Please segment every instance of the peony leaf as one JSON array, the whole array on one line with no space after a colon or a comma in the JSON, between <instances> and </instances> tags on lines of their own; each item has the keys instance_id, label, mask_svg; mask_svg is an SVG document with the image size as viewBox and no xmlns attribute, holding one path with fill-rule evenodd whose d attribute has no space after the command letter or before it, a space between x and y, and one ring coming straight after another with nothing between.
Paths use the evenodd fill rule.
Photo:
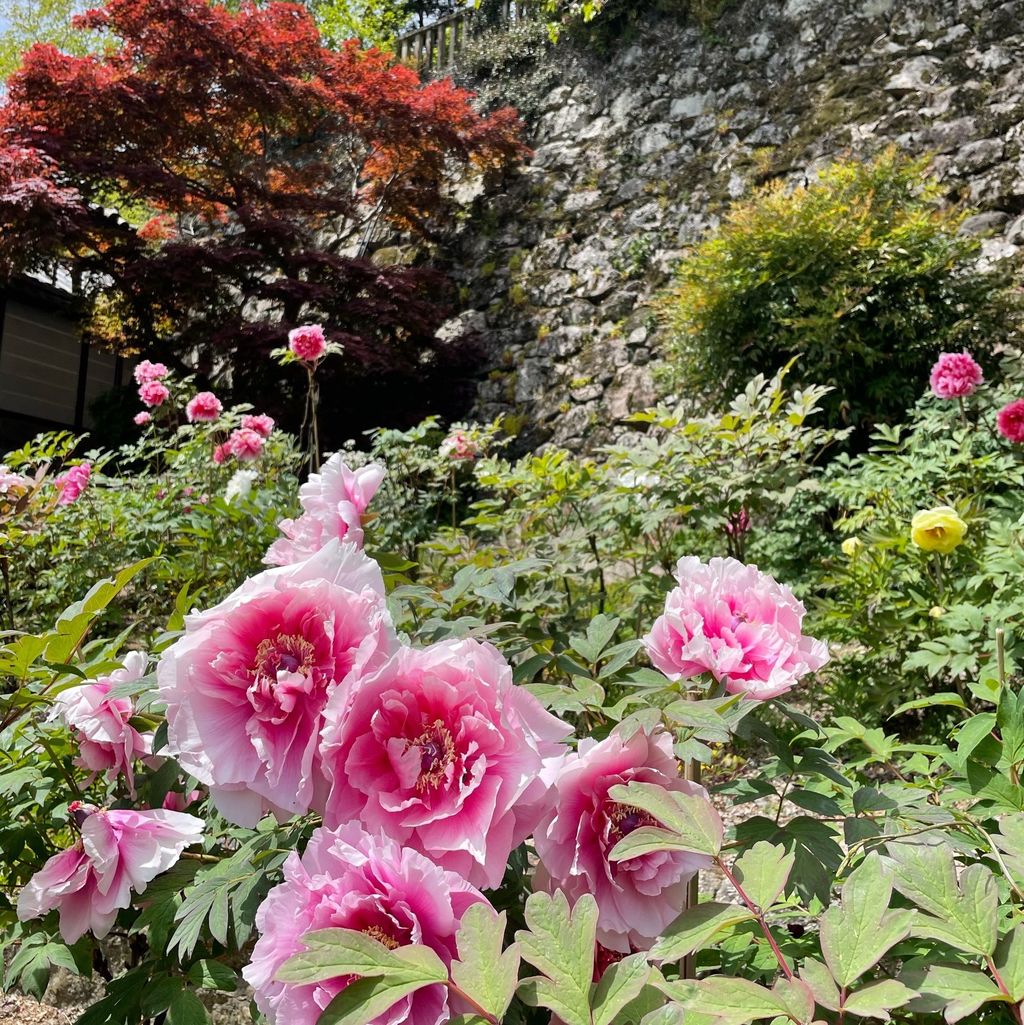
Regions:
<instances>
[{"instance_id":1,"label":"peony leaf","mask_svg":"<svg viewBox=\"0 0 1024 1025\"><path fill-rule=\"evenodd\" d=\"M610 788L609 795L614 801L634 807L649 814L675 836L672 848L716 857L721 849L724 833L723 825L716 811L706 798L667 790L654 784L634 782L626 785L619 784ZM612 860L628 860L616 854L619 849L632 850L627 842L634 835L645 830L637 830L622 839L610 855ZM627 857L635 857L644 852L636 851Z\"/></svg>"},{"instance_id":2,"label":"peony leaf","mask_svg":"<svg viewBox=\"0 0 1024 1025\"><path fill-rule=\"evenodd\" d=\"M723 976L714 976L699 981L697 997L686 1006L694 1011L714 1015L719 1025L740 1025L760 1019L777 1017L788 1013L772 992L748 980Z\"/></svg>"},{"instance_id":3,"label":"peony leaf","mask_svg":"<svg viewBox=\"0 0 1024 1025\"><path fill-rule=\"evenodd\" d=\"M677 960L705 946L719 933L739 923L750 920L755 916L743 906L711 902L705 902L685 911L664 931L649 953L653 960Z\"/></svg>"},{"instance_id":4,"label":"peony leaf","mask_svg":"<svg viewBox=\"0 0 1024 1025\"><path fill-rule=\"evenodd\" d=\"M748 897L757 906L763 909L771 907L785 888L795 861L795 853L787 853L783 846L770 844L766 841L758 841L734 862L733 871Z\"/></svg>"},{"instance_id":5,"label":"peony leaf","mask_svg":"<svg viewBox=\"0 0 1024 1025\"><path fill-rule=\"evenodd\" d=\"M890 1020L889 1010L902 1006L915 996L916 992L895 979L882 979L869 984L847 996L842 1009L853 1015Z\"/></svg>"},{"instance_id":6,"label":"peony leaf","mask_svg":"<svg viewBox=\"0 0 1024 1025\"><path fill-rule=\"evenodd\" d=\"M936 963L924 969L905 972L903 976L904 981L920 993L920 999L914 1000L911 1006L912 1011L942 1011L946 1021L952 1024L971 1014L985 1003L992 1001L1006 1001L1005 997L988 975L973 965Z\"/></svg>"},{"instance_id":7,"label":"peony leaf","mask_svg":"<svg viewBox=\"0 0 1024 1025\"><path fill-rule=\"evenodd\" d=\"M792 1021L802 1023L811 1022L814 1017L815 1001L811 988L807 983L797 978L790 979L784 978L778 978L772 989L772 993L779 1006Z\"/></svg>"},{"instance_id":8,"label":"peony leaf","mask_svg":"<svg viewBox=\"0 0 1024 1025\"><path fill-rule=\"evenodd\" d=\"M519 930L516 935L523 959L538 968L547 977L527 979L520 985L519 994L528 1003L549 1008L568 1025L593 1025L590 1010L590 994L596 938L597 906L595 899L589 894L579 898L570 914L568 900L560 890L553 896L543 893L533 893L528 897L525 908L525 918L529 931Z\"/></svg>"},{"instance_id":9,"label":"peony leaf","mask_svg":"<svg viewBox=\"0 0 1024 1025\"><path fill-rule=\"evenodd\" d=\"M992 961L1012 999L1017 1002L1024 1001L1024 928L1016 926L1000 938Z\"/></svg>"},{"instance_id":10,"label":"peony leaf","mask_svg":"<svg viewBox=\"0 0 1024 1025\"><path fill-rule=\"evenodd\" d=\"M407 968L397 950L392 951L376 940L362 932L340 928L331 928L306 933L301 939L308 949L292 956L279 969L275 976L278 981L299 984L308 984L339 976L352 975L364 977L407 974ZM446 981L448 976L445 969L440 978L427 981ZM402 950L421 948L398 948Z\"/></svg>"},{"instance_id":11,"label":"peony leaf","mask_svg":"<svg viewBox=\"0 0 1024 1025\"><path fill-rule=\"evenodd\" d=\"M591 999L594 1025L610 1025L619 1013L628 1003L639 995L651 974L651 970L646 953L641 952L624 958L608 967L593 991Z\"/></svg>"},{"instance_id":12,"label":"peony leaf","mask_svg":"<svg viewBox=\"0 0 1024 1025\"><path fill-rule=\"evenodd\" d=\"M829 1010L838 1011L841 1000L839 989L826 966L813 958L806 958L800 970L800 977L809 987L816 1002Z\"/></svg>"},{"instance_id":13,"label":"peony leaf","mask_svg":"<svg viewBox=\"0 0 1024 1025\"><path fill-rule=\"evenodd\" d=\"M517 987L520 958L518 945L514 944L502 952L506 920L505 912L497 915L488 904L477 903L470 906L463 915L457 937L459 960L452 962L450 970L453 982L494 1017L500 1019L508 1008Z\"/></svg>"}]
</instances>

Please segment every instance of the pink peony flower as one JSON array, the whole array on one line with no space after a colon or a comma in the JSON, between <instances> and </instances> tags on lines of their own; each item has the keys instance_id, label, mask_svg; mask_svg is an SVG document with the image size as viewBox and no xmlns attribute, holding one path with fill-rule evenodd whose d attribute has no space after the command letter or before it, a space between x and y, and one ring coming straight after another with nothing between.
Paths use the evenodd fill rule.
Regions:
<instances>
[{"instance_id":1,"label":"pink peony flower","mask_svg":"<svg viewBox=\"0 0 1024 1025\"><path fill-rule=\"evenodd\" d=\"M960 353L941 353L930 374L931 389L936 396L945 399L966 397L973 393L979 384L983 382L983 373L981 368L966 350Z\"/></svg>"},{"instance_id":2,"label":"pink peony flower","mask_svg":"<svg viewBox=\"0 0 1024 1025\"><path fill-rule=\"evenodd\" d=\"M190 423L201 422L213 422L219 417L222 411L222 404L213 392L205 391L196 394L186 405L186 417Z\"/></svg>"},{"instance_id":3,"label":"pink peony flower","mask_svg":"<svg viewBox=\"0 0 1024 1025\"><path fill-rule=\"evenodd\" d=\"M197 789L184 794L174 791L168 791L163 800L162 807L169 810L179 812L183 812L191 805L202 798L202 791Z\"/></svg>"},{"instance_id":4,"label":"pink peony flower","mask_svg":"<svg viewBox=\"0 0 1024 1025\"><path fill-rule=\"evenodd\" d=\"M439 450L441 456L454 460L473 460L477 458L480 452L480 447L477 441L469 436L465 431L455 430L442 443Z\"/></svg>"},{"instance_id":5,"label":"pink peony flower","mask_svg":"<svg viewBox=\"0 0 1024 1025\"><path fill-rule=\"evenodd\" d=\"M324 464L320 473L312 473L300 490L300 501L304 512L299 518L282 520L279 526L285 536L272 543L263 561L272 565L287 565L306 559L333 538L341 538L360 547L363 542L362 516L385 476L385 469L375 462L352 471L342 460L340 453L336 453Z\"/></svg>"},{"instance_id":6,"label":"pink peony flower","mask_svg":"<svg viewBox=\"0 0 1024 1025\"><path fill-rule=\"evenodd\" d=\"M623 836L642 826L658 825L647 813L613 801L607 793L612 786L634 782L652 783L676 792L707 797L705 789L680 777L669 734L661 731L649 736L640 730L625 741L616 731L600 742L587 738L581 739L577 753L568 755L558 768L549 800L552 809L534 834L540 864L535 881L536 888L563 891L571 903L589 892L598 902L598 942L620 954L648 948L681 911L688 879L712 862L706 856L681 852L658 852L622 862L610 862L608 855Z\"/></svg>"},{"instance_id":7,"label":"pink peony flower","mask_svg":"<svg viewBox=\"0 0 1024 1025\"><path fill-rule=\"evenodd\" d=\"M247 414L242 416L241 427L252 430L265 439L269 438L275 426L275 422L273 418L266 414L261 414L255 415Z\"/></svg>"},{"instance_id":8,"label":"pink peony flower","mask_svg":"<svg viewBox=\"0 0 1024 1025\"><path fill-rule=\"evenodd\" d=\"M1017 399L1004 406L997 415L997 427L1001 435L1014 444L1024 443L1024 399Z\"/></svg>"},{"instance_id":9,"label":"pink peony flower","mask_svg":"<svg viewBox=\"0 0 1024 1025\"><path fill-rule=\"evenodd\" d=\"M211 457L212 462L216 465L220 465L224 463L231 454L229 446L226 442L216 446L213 451Z\"/></svg>"},{"instance_id":10,"label":"pink peony flower","mask_svg":"<svg viewBox=\"0 0 1024 1025\"><path fill-rule=\"evenodd\" d=\"M177 758L184 769L209 786L215 802L224 815L241 825L253 826L267 809L283 816L306 813L323 787L318 744L323 709L334 689L360 670L375 668L389 656L395 643L383 599L384 587L379 567L354 547L335 541L307 562L256 574L214 608L186 617L184 635L164 652L157 670L159 694L167 706L168 754Z\"/></svg>"},{"instance_id":11,"label":"pink peony flower","mask_svg":"<svg viewBox=\"0 0 1024 1025\"><path fill-rule=\"evenodd\" d=\"M264 439L258 432L249 428L239 428L231 434L226 445L229 452L243 462L253 461L259 457L265 444Z\"/></svg>"},{"instance_id":12,"label":"pink peony flower","mask_svg":"<svg viewBox=\"0 0 1024 1025\"><path fill-rule=\"evenodd\" d=\"M63 505L71 504L79 498L87 486L91 476L91 465L88 461L71 467L63 474L54 479L54 483L59 492L57 503Z\"/></svg>"},{"instance_id":13,"label":"pink peony flower","mask_svg":"<svg viewBox=\"0 0 1024 1025\"><path fill-rule=\"evenodd\" d=\"M801 634L804 607L789 590L769 576L732 558L714 558L706 565L694 556L679 559L676 573L679 586L668 595L664 614L656 621L645 641L652 663L671 679L692 678L708 672L731 693L744 693L751 698L763 700L788 692L805 674L817 670L829 660L825 643Z\"/></svg>"},{"instance_id":14,"label":"pink peony flower","mask_svg":"<svg viewBox=\"0 0 1024 1025\"><path fill-rule=\"evenodd\" d=\"M481 887L499 886L510 851L526 838L540 818L548 786L539 776L546 762L561 755L569 727L544 709L530 693L513 685L511 669L494 646L471 640L448 640L423 649L403 648L377 672L362 675L352 687L338 687L327 706L320 753L330 787L324 809L325 822L331 826L358 818L372 831L380 831Z\"/></svg>"},{"instance_id":15,"label":"pink peony flower","mask_svg":"<svg viewBox=\"0 0 1024 1025\"><path fill-rule=\"evenodd\" d=\"M300 359L308 363L313 363L321 357L326 350L326 341L322 327L315 325L306 325L292 330L289 334L289 349Z\"/></svg>"},{"instance_id":16,"label":"pink peony flower","mask_svg":"<svg viewBox=\"0 0 1024 1025\"><path fill-rule=\"evenodd\" d=\"M159 381L147 381L140 386L138 392L140 400L146 405L150 407L158 407L169 398L170 394L169 390L164 384Z\"/></svg>"},{"instance_id":17,"label":"pink peony flower","mask_svg":"<svg viewBox=\"0 0 1024 1025\"><path fill-rule=\"evenodd\" d=\"M392 948L418 942L430 948L448 965L457 953L455 938L463 914L473 904L484 902L483 896L455 873L445 871L414 851L402 848L391 839L366 833L355 822L335 830L317 829L301 857L293 851L284 864L284 881L272 889L256 913L256 926L260 936L242 976L253 988L257 1006L272 1025L315 1025L326 1006L353 978L343 976L310 985L276 982L276 973L289 957L306 949L301 940L306 932L327 928L355 929ZM427 986L399 1000L373 1020L374 1025L444 1025L451 1017L445 985Z\"/></svg>"},{"instance_id":18,"label":"pink peony flower","mask_svg":"<svg viewBox=\"0 0 1024 1025\"><path fill-rule=\"evenodd\" d=\"M177 862L183 850L202 839L203 821L192 816L166 810L97 810L91 806L82 806L81 839L71 848L51 857L29 881L18 896L17 915L21 921L39 917L56 908L60 911L60 932L66 943L74 943L89 929L98 938L105 936L113 926L118 910L129 907L131 890L142 894L151 880Z\"/></svg>"},{"instance_id":19,"label":"pink peony flower","mask_svg":"<svg viewBox=\"0 0 1024 1025\"><path fill-rule=\"evenodd\" d=\"M0 498L10 501L15 501L24 495L34 484L33 480L26 476L10 470L8 466L0 464Z\"/></svg>"},{"instance_id":20,"label":"pink peony flower","mask_svg":"<svg viewBox=\"0 0 1024 1025\"><path fill-rule=\"evenodd\" d=\"M141 652L131 652L124 658L124 668L112 672L108 675L61 692L55 699L51 718L59 717L69 729L75 732L80 752L75 764L94 773L105 772L110 781L123 773L134 797L133 759L151 754L152 738L139 733L130 723L134 710L130 697L110 697L110 691L117 684L141 679L145 673L148 658Z\"/></svg>"},{"instance_id":21,"label":"pink peony flower","mask_svg":"<svg viewBox=\"0 0 1024 1025\"><path fill-rule=\"evenodd\" d=\"M142 361L134 368L133 375L137 384L142 385L146 383L160 380L169 373L167 366L162 363L153 363L147 359Z\"/></svg>"},{"instance_id":22,"label":"pink peony flower","mask_svg":"<svg viewBox=\"0 0 1024 1025\"><path fill-rule=\"evenodd\" d=\"M139 426L143 426L151 422L152 418L152 414L147 411L141 411L134 416L134 423Z\"/></svg>"}]
</instances>

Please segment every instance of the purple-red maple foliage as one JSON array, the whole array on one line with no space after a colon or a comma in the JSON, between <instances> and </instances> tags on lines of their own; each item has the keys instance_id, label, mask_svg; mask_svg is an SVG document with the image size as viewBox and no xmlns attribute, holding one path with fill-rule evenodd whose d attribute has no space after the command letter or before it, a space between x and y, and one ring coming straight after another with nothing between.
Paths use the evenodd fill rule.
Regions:
<instances>
[{"instance_id":1,"label":"purple-red maple foliage","mask_svg":"<svg viewBox=\"0 0 1024 1025\"><path fill-rule=\"evenodd\" d=\"M0 276L58 257L70 263L94 294L87 336L150 351L200 351L207 367L231 354L237 384L294 325L316 320L346 349L346 369L400 378L457 357L434 338L449 293L442 275L425 268L376 265L364 257L368 244L392 230L429 238L444 220L449 188L456 174L500 172L523 153L516 113L508 108L483 118L473 110L470 94L446 80L425 82L386 53L349 44L336 51L323 46L309 12L295 3L244 4L237 12L202 0L113 0L79 18L81 26L102 30L117 43L102 54L76 58L40 43L26 52L0 111ZM113 205L134 223L103 213Z\"/></svg>"}]
</instances>

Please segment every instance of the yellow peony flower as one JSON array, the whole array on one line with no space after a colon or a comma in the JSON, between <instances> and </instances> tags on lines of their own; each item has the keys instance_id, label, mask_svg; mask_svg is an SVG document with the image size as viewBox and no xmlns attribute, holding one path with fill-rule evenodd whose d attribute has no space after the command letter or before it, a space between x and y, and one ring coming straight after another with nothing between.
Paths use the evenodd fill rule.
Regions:
<instances>
[{"instance_id":1,"label":"yellow peony flower","mask_svg":"<svg viewBox=\"0 0 1024 1025\"><path fill-rule=\"evenodd\" d=\"M859 538L851 536L843 540L841 547L843 553L851 559L855 557L862 548L863 544Z\"/></svg>"},{"instance_id":2,"label":"yellow peony flower","mask_svg":"<svg viewBox=\"0 0 1024 1025\"><path fill-rule=\"evenodd\" d=\"M947 610L943 606L935 605L929 611L929 616L934 619L938 619L945 615Z\"/></svg>"},{"instance_id":3,"label":"yellow peony flower","mask_svg":"<svg viewBox=\"0 0 1024 1025\"><path fill-rule=\"evenodd\" d=\"M911 538L914 544L927 551L937 551L946 555L960 544L967 530L967 526L952 507L942 506L933 509L921 511L914 515L911 524Z\"/></svg>"}]
</instances>

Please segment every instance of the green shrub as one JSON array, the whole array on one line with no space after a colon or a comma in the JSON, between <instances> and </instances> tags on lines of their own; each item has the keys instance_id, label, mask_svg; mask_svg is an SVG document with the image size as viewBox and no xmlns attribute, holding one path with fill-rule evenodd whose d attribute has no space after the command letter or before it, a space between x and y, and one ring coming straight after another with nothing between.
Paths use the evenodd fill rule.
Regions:
<instances>
[{"instance_id":1,"label":"green shrub","mask_svg":"<svg viewBox=\"0 0 1024 1025\"><path fill-rule=\"evenodd\" d=\"M1016 333L1016 314L1002 273L982 273L973 268L979 241L957 234L967 211L940 206L940 185L926 174L926 159L907 160L891 148L871 162L839 161L825 168L814 182L790 190L783 182L770 183L730 209L717 233L700 243L679 266L673 286L659 301L669 335L670 383L677 387L728 396L757 372L767 373L799 353L801 378L836 389L823 403L828 424L861 426L894 419L913 404L937 352L968 346L979 356Z\"/></svg>"}]
</instances>

